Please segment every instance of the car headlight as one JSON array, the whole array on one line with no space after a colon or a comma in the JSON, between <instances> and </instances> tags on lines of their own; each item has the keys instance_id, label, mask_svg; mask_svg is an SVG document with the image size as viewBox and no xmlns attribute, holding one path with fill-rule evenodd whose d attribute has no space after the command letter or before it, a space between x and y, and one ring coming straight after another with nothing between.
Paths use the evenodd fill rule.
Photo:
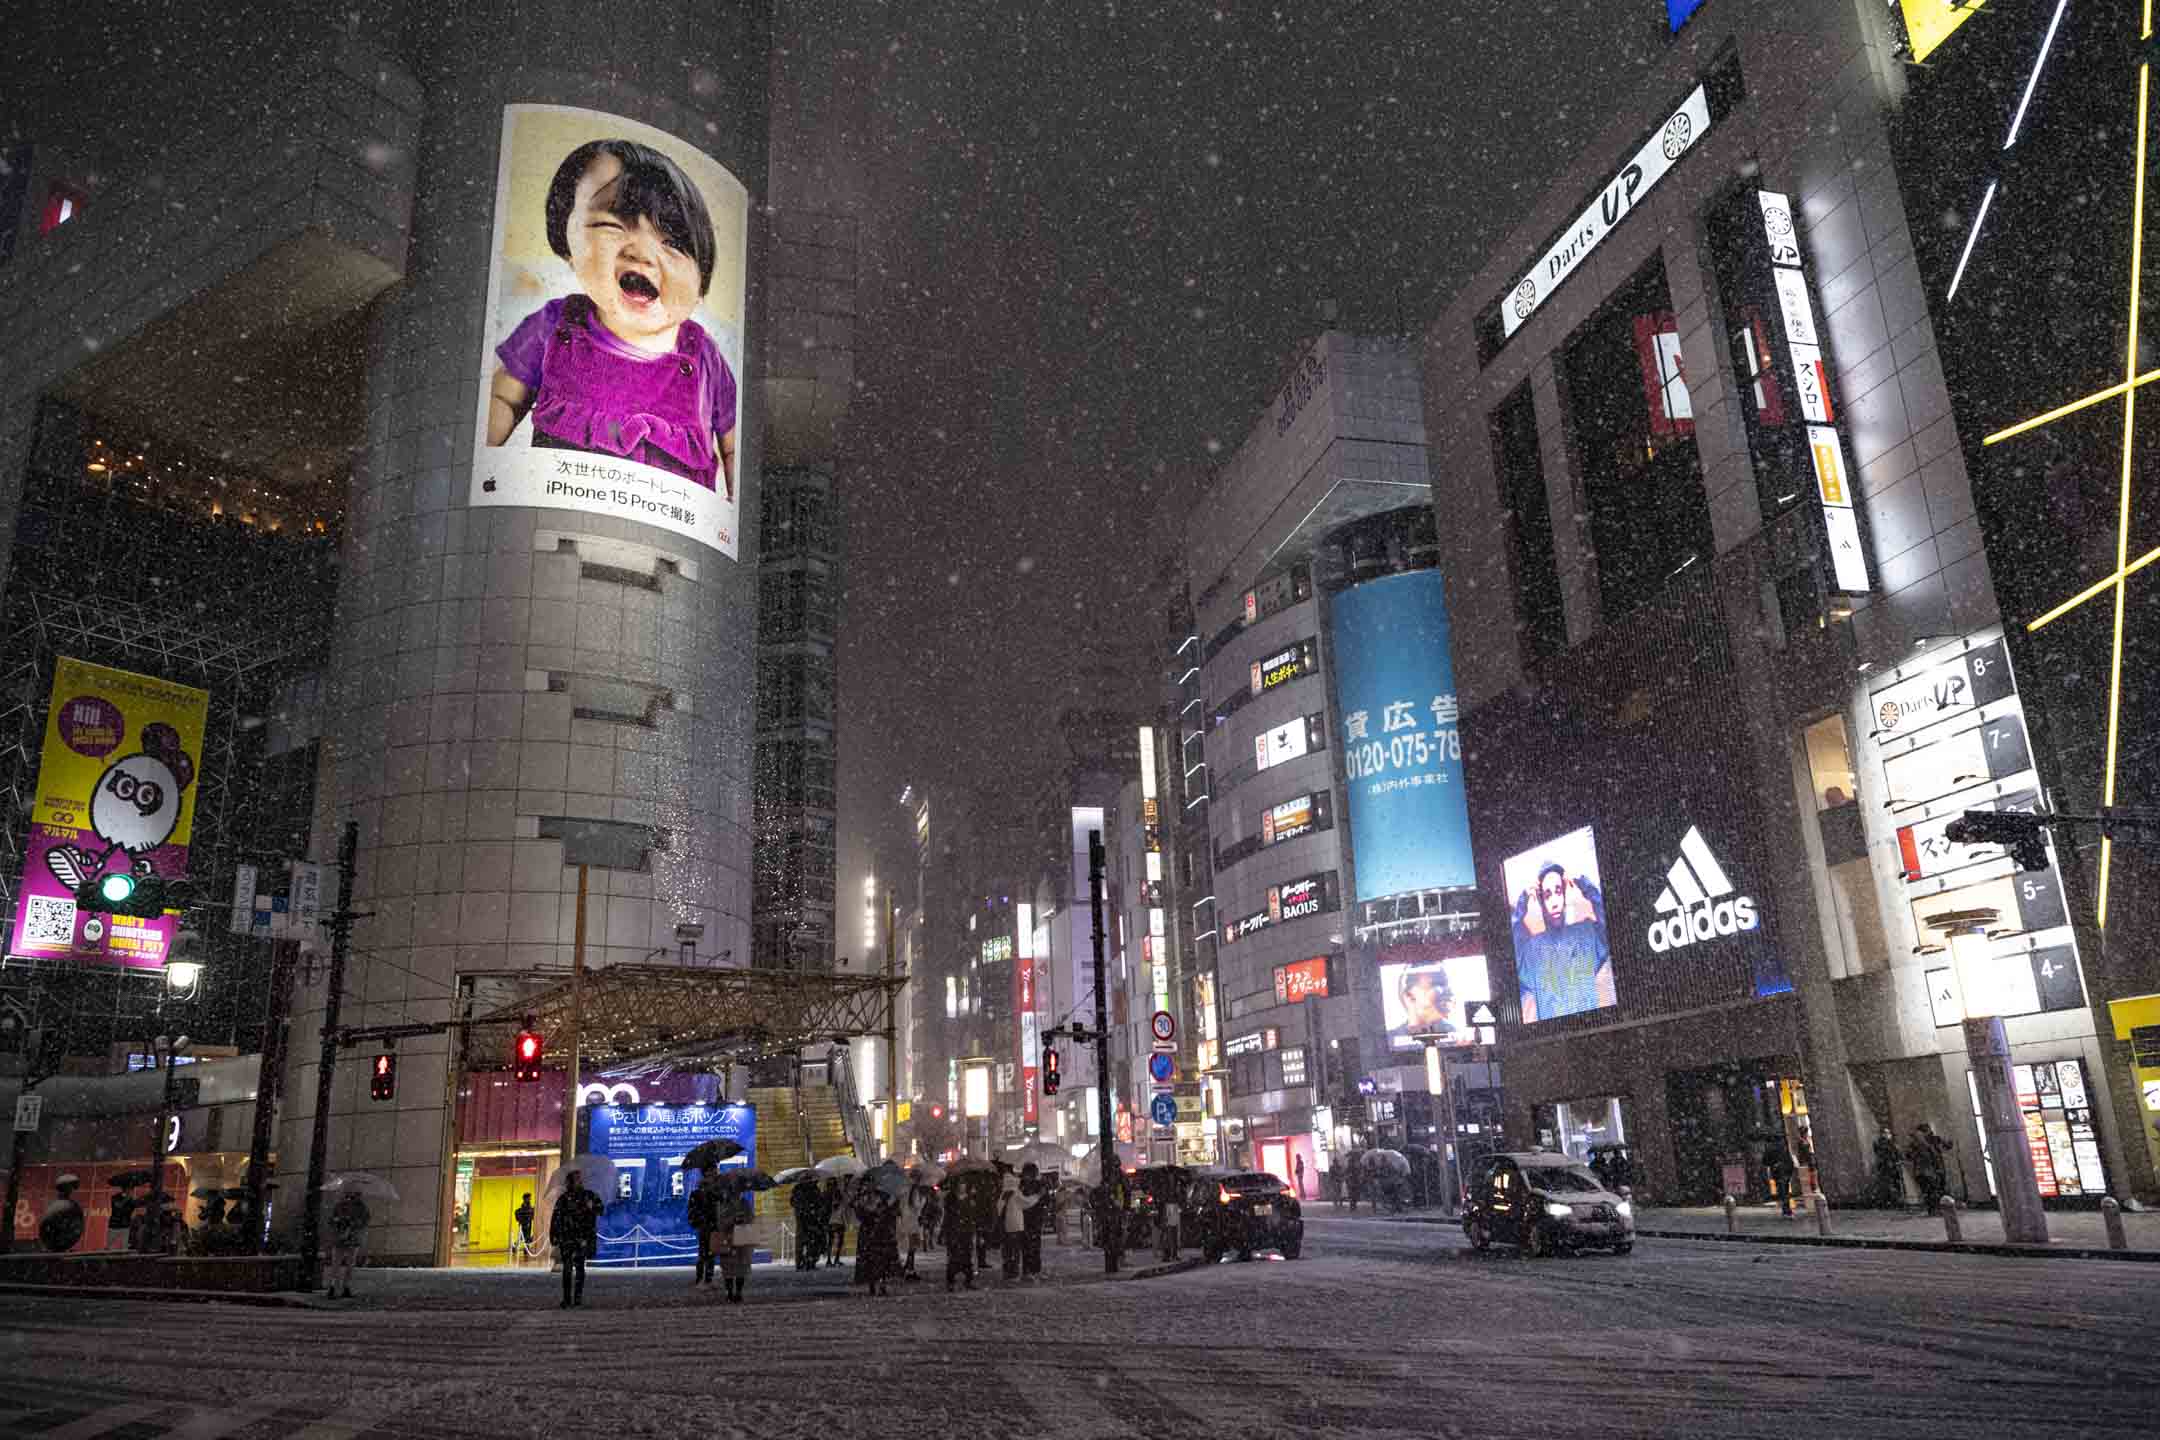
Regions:
<instances>
[{"instance_id":1,"label":"car headlight","mask_svg":"<svg viewBox=\"0 0 2160 1440\"><path fill-rule=\"evenodd\" d=\"M1545 1205L1545 1214L1549 1217L1557 1219L1563 1219L1572 1217L1574 1213L1573 1206L1564 1203L1550 1202Z\"/></svg>"},{"instance_id":2,"label":"car headlight","mask_svg":"<svg viewBox=\"0 0 2160 1440\"><path fill-rule=\"evenodd\" d=\"M1632 1218L1632 1206L1630 1201L1622 1198L1614 1207L1618 1215L1623 1218Z\"/></svg>"}]
</instances>

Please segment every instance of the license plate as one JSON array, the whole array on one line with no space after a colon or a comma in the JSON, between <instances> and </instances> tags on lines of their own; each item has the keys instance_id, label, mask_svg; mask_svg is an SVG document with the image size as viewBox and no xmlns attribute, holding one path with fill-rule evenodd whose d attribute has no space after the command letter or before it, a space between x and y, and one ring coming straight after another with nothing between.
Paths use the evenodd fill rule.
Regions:
<instances>
[{"instance_id":1,"label":"license plate","mask_svg":"<svg viewBox=\"0 0 2160 1440\"><path fill-rule=\"evenodd\" d=\"M1253 1213L1257 1216L1271 1215L1273 1211L1272 1203L1259 1203L1252 1207Z\"/></svg>"}]
</instances>

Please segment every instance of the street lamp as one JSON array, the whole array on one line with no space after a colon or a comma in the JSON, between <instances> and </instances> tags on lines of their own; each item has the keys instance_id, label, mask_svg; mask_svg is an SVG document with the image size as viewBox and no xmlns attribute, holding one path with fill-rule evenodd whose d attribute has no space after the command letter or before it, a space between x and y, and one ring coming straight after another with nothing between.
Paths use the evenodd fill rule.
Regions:
<instances>
[{"instance_id":1,"label":"street lamp","mask_svg":"<svg viewBox=\"0 0 2160 1440\"><path fill-rule=\"evenodd\" d=\"M1962 997L1964 1036L1987 1144L1987 1154L2007 1243L2046 1245L2049 1228L2038 1188L2026 1127L2017 1104L2005 1027L1999 1014L2006 1008L2001 960L1994 954L1987 928L2001 917L1996 909L1986 908L1945 912L1926 917L1928 925L1947 934Z\"/></svg>"},{"instance_id":2,"label":"street lamp","mask_svg":"<svg viewBox=\"0 0 2160 1440\"><path fill-rule=\"evenodd\" d=\"M991 1061L986 1057L971 1057L960 1061L963 1090L963 1115L970 1122L980 1118L984 1123L983 1142L985 1158L989 1150L989 1118L991 1111Z\"/></svg>"},{"instance_id":3,"label":"street lamp","mask_svg":"<svg viewBox=\"0 0 2160 1440\"><path fill-rule=\"evenodd\" d=\"M1460 1186L1451 1179L1452 1168L1456 1162L1457 1125L1452 1092L1447 1082L1442 1047L1443 1036L1435 1032L1415 1035L1424 1045L1427 1091L1436 1100L1436 1108L1442 1112L1442 1162L1440 1180L1447 1193L1449 1213L1455 1210L1454 1197L1460 1193ZM1407 1113L1404 1133L1408 1139Z\"/></svg>"}]
</instances>

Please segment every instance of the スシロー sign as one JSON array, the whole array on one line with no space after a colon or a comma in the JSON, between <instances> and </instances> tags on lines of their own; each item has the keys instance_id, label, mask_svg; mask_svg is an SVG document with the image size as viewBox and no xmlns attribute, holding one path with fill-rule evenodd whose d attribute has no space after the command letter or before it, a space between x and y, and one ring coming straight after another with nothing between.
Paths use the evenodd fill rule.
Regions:
<instances>
[{"instance_id":1,"label":"\u30b9\u30b7\u30ed\u30fc sign","mask_svg":"<svg viewBox=\"0 0 2160 1440\"><path fill-rule=\"evenodd\" d=\"M1706 88L1698 84L1568 227L1530 271L1526 272L1499 304L1503 339L1511 336L1583 263L1686 153L1710 130L1713 120Z\"/></svg>"}]
</instances>

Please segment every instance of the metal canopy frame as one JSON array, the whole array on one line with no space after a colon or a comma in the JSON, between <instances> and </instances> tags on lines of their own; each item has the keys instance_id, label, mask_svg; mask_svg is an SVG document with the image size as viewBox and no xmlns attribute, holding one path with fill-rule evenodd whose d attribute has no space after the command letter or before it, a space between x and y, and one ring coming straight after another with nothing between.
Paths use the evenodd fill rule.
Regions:
<instances>
[{"instance_id":1,"label":"metal canopy frame","mask_svg":"<svg viewBox=\"0 0 2160 1440\"><path fill-rule=\"evenodd\" d=\"M884 1033L889 1004L906 983L906 978L772 970L640 965L617 965L587 970L582 981L582 1061L589 1072L665 1058L673 1067L719 1069L788 1053L814 1043ZM469 1072L506 1069L514 1034L530 1022L558 1054L568 1054L572 1038L571 983L565 979L467 1022L462 1029L464 1066Z\"/></svg>"}]
</instances>

